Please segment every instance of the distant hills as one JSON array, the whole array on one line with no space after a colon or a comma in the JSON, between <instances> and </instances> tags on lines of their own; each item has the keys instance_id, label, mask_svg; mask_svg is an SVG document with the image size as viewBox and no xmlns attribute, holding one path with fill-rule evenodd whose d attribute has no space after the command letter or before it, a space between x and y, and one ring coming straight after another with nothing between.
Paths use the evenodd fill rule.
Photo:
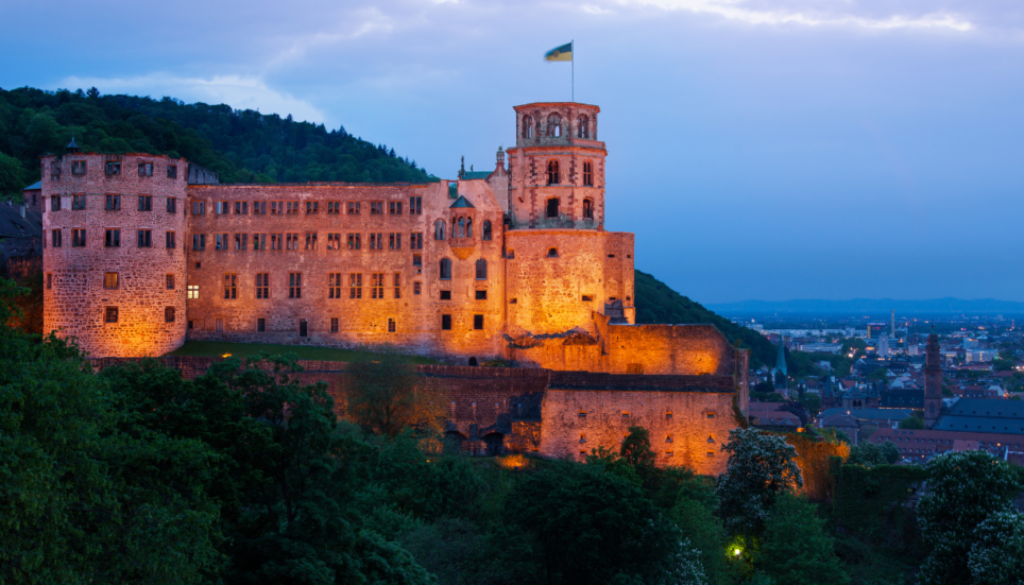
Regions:
<instances>
[{"instance_id":1,"label":"distant hills","mask_svg":"<svg viewBox=\"0 0 1024 585\"><path fill-rule=\"evenodd\" d=\"M775 301L752 300L729 303L708 304L709 308L724 314L754 314L777 313L812 314L863 314L867 315L887 314L893 309L899 314L921 314L925 315L958 314L1024 314L1024 302L1006 301L994 299L959 299L950 297L936 299L914 300L874 299L827 300L814 299Z\"/></svg>"}]
</instances>

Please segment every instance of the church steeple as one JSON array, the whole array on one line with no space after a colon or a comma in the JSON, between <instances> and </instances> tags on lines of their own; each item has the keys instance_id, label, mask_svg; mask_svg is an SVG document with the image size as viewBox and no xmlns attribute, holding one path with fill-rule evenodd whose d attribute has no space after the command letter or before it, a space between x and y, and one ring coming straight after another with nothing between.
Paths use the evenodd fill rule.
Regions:
<instances>
[{"instance_id":1,"label":"church steeple","mask_svg":"<svg viewBox=\"0 0 1024 585\"><path fill-rule=\"evenodd\" d=\"M787 388L787 378L788 372L786 364L785 353L784 338L781 334L780 337L779 346L776 365L772 372L774 379L776 389Z\"/></svg>"}]
</instances>

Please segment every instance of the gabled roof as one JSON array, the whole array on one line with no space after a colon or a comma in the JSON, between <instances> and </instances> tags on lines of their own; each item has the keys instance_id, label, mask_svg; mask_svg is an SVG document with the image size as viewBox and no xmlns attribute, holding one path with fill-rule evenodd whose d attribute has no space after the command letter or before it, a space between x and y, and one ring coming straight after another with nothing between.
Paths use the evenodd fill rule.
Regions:
<instances>
[{"instance_id":1,"label":"gabled roof","mask_svg":"<svg viewBox=\"0 0 1024 585\"><path fill-rule=\"evenodd\" d=\"M40 190L41 190L41 180L33 184L24 188L23 191Z\"/></svg>"},{"instance_id":2,"label":"gabled roof","mask_svg":"<svg viewBox=\"0 0 1024 585\"><path fill-rule=\"evenodd\" d=\"M470 203L463 195L460 195L456 201L449 208L475 208L475 206Z\"/></svg>"}]
</instances>

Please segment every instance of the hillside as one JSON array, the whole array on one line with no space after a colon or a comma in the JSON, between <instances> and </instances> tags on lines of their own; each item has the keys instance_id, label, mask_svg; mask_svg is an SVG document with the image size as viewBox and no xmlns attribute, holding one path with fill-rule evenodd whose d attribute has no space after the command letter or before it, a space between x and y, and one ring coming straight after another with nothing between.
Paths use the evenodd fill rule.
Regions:
<instances>
[{"instance_id":1,"label":"hillside","mask_svg":"<svg viewBox=\"0 0 1024 585\"><path fill-rule=\"evenodd\" d=\"M777 347L769 342L765 337L752 330L738 325L680 294L652 276L639 270L635 270L635 291L636 321L640 324L660 323L671 324L713 324L733 343L751 350L750 363L752 370L764 365L772 366L775 362Z\"/></svg>"},{"instance_id":2,"label":"hillside","mask_svg":"<svg viewBox=\"0 0 1024 585\"><path fill-rule=\"evenodd\" d=\"M432 179L423 169L384 145L376 145L348 134L343 127L329 131L323 126L250 110L234 110L229 105L186 104L172 98L155 99L123 95L100 95L97 90L48 92L30 87L6 91L0 88L0 196L14 194L40 178L38 156L44 152L61 153L73 134L82 150L113 153L142 152L180 156L217 172L224 183L332 181L365 182L422 182Z\"/></svg>"}]
</instances>

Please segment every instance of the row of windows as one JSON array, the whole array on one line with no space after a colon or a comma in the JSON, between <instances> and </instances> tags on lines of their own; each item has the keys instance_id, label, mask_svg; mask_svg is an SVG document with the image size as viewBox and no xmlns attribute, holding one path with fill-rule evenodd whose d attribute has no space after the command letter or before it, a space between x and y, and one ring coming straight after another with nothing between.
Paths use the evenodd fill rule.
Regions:
<instances>
[{"instance_id":1,"label":"row of windows","mask_svg":"<svg viewBox=\"0 0 1024 585\"><path fill-rule=\"evenodd\" d=\"M114 306L112 307L104 307L104 322L110 324L114 324L118 323L119 315L119 311L118 307ZM169 307L164 308L164 319L165 323L175 323L176 315L175 307Z\"/></svg>"},{"instance_id":2,"label":"row of windows","mask_svg":"<svg viewBox=\"0 0 1024 585\"><path fill-rule=\"evenodd\" d=\"M266 215L269 211L269 215L298 215L304 210L306 215L320 214L321 201L307 201L303 202L297 201L213 201L211 209L215 215L249 215L251 210L251 215ZM422 215L422 196L410 196L407 208L404 201L372 201L368 202L356 201L325 201L324 211L329 215L341 215L343 210L348 215L361 215L365 208L369 215L402 215L406 212L410 215ZM206 211L206 201L192 201L193 215L204 215Z\"/></svg>"},{"instance_id":3,"label":"row of windows","mask_svg":"<svg viewBox=\"0 0 1024 585\"><path fill-rule=\"evenodd\" d=\"M548 218L556 218L560 217L560 198L547 198L545 216ZM589 198L583 199L583 210L582 208L583 219L588 220L594 219L594 210L593 201Z\"/></svg>"},{"instance_id":4,"label":"row of windows","mask_svg":"<svg viewBox=\"0 0 1024 585\"><path fill-rule=\"evenodd\" d=\"M117 211L122 209L122 194L105 194L104 209L110 211ZM136 200L138 211L153 211L153 196L149 195L138 195ZM85 210L87 198L86 194L75 194L71 196L71 210ZM62 195L50 195L50 211L60 211L62 208ZM166 198L165 207L168 213L177 213L177 199L172 197Z\"/></svg>"},{"instance_id":5,"label":"row of windows","mask_svg":"<svg viewBox=\"0 0 1024 585\"><path fill-rule=\"evenodd\" d=\"M552 113L547 117L546 137L560 137L563 135L562 126L562 118L560 114L556 113ZM522 118L522 136L525 138L533 138L535 135L535 128L539 134L540 128L540 121L535 122L531 116L527 115ZM576 138L587 139L590 137L589 116L582 114L578 116L576 128Z\"/></svg>"},{"instance_id":6,"label":"row of windows","mask_svg":"<svg viewBox=\"0 0 1024 585\"><path fill-rule=\"evenodd\" d=\"M122 161L105 161L104 171L107 176L120 176L122 173ZM88 161L84 160L76 160L72 162L72 175L79 176L87 174ZM150 162L140 162L137 167L139 177L151 177L154 173L154 163ZM61 169L60 162L56 160L51 162L50 172L52 178L59 179L61 175ZM170 179L177 179L177 165L167 165L166 170L166 176Z\"/></svg>"},{"instance_id":7,"label":"row of windows","mask_svg":"<svg viewBox=\"0 0 1024 585\"><path fill-rule=\"evenodd\" d=\"M319 236L317 232L304 233L285 233L273 234L259 233L249 234L242 233L230 234L226 233L210 234L210 243L215 250L222 251L230 250L243 251L250 248L255 251L268 250L318 250ZM361 250L365 248L371 250L402 250L404 240L410 250L423 250L423 233L413 232L409 234L377 232L368 234L354 233L327 233L326 250ZM192 250L206 250L207 242L207 234L193 234Z\"/></svg>"},{"instance_id":8,"label":"row of windows","mask_svg":"<svg viewBox=\"0 0 1024 585\"><path fill-rule=\"evenodd\" d=\"M121 247L121 230L117 228L104 229L104 246L114 248ZM136 245L140 248L148 248L153 247L152 230L148 229L137 229L136 234ZM83 228L79 229L71 229L71 247L87 247L87 230ZM61 248L63 244L63 229L58 229L51 230L50 246L54 248ZM170 249L176 248L176 231L165 231L165 248Z\"/></svg>"},{"instance_id":9,"label":"row of windows","mask_svg":"<svg viewBox=\"0 0 1024 585\"><path fill-rule=\"evenodd\" d=\"M298 336L303 337L308 336L309 330L307 319L298 319ZM107 323L117 323L117 307L112 307L106 307ZM441 330L452 330L452 315L441 315ZM484 315L473 315L473 330L484 330ZM330 333L338 333L340 329L340 319L336 317L330 317ZM266 318L256 318L256 331L261 333L267 331ZM388 318L387 330L390 334L398 331L397 320L393 318ZM201 329L204 322L193 320L188 320L188 330ZM224 320L218 317L215 321L215 332L225 332ZM171 311L170 316L172 320L167 322L173 322L173 307L166 308Z\"/></svg>"},{"instance_id":10,"label":"row of windows","mask_svg":"<svg viewBox=\"0 0 1024 585\"><path fill-rule=\"evenodd\" d=\"M560 165L559 161L552 159L547 164L547 185L557 185L561 184L561 178ZM593 163L586 160L583 164L583 177L582 175L583 186L593 187Z\"/></svg>"},{"instance_id":11,"label":"row of windows","mask_svg":"<svg viewBox=\"0 0 1024 585\"><path fill-rule=\"evenodd\" d=\"M466 217L452 218L450 236L453 239L473 238L473 223L472 218ZM435 240L446 240L447 223L444 220L440 219L435 221ZM481 238L484 242L493 240L493 231L492 224L489 220L485 220L482 225L481 232Z\"/></svg>"}]
</instances>

